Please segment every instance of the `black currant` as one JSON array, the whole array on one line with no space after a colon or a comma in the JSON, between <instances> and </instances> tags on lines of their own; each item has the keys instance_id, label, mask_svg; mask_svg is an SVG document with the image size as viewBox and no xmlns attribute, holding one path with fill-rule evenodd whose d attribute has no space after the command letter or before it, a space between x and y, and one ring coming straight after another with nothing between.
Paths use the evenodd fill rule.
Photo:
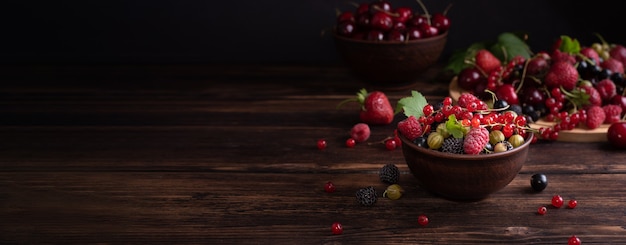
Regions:
<instances>
[{"instance_id":1,"label":"black currant","mask_svg":"<svg viewBox=\"0 0 626 245\"><path fill-rule=\"evenodd\" d=\"M532 174L530 181L531 186L533 189L534 190L539 192L543 190L547 187L548 183L548 180L546 175L544 174L538 173L533 175Z\"/></svg>"},{"instance_id":2,"label":"black currant","mask_svg":"<svg viewBox=\"0 0 626 245\"><path fill-rule=\"evenodd\" d=\"M414 143L418 146L426 148L428 148L427 142L427 138L423 136L417 138L412 142Z\"/></svg>"}]
</instances>

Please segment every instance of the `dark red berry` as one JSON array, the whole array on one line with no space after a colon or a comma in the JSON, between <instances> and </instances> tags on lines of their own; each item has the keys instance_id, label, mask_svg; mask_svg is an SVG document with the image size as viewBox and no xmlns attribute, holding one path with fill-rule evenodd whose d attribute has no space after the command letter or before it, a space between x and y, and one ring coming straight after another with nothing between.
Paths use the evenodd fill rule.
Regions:
<instances>
[{"instance_id":1,"label":"dark red berry","mask_svg":"<svg viewBox=\"0 0 626 245\"><path fill-rule=\"evenodd\" d=\"M569 199L568 206L570 209L574 209L577 205L577 201L573 199L571 200L570 201Z\"/></svg>"},{"instance_id":2,"label":"dark red berry","mask_svg":"<svg viewBox=\"0 0 626 245\"><path fill-rule=\"evenodd\" d=\"M395 140L393 139L387 139L389 140L385 140L385 145L386 149L392 151L390 150L395 150L397 148L397 144Z\"/></svg>"},{"instance_id":3,"label":"dark red berry","mask_svg":"<svg viewBox=\"0 0 626 245\"><path fill-rule=\"evenodd\" d=\"M544 206L542 206L538 208L538 211L537 209L538 214L543 215L545 215L547 212L547 208Z\"/></svg>"},{"instance_id":4,"label":"dark red berry","mask_svg":"<svg viewBox=\"0 0 626 245\"><path fill-rule=\"evenodd\" d=\"M450 22L449 18L445 15L441 13L435 13L432 17L432 25L438 29L440 33L442 33L448 30L450 26Z\"/></svg>"},{"instance_id":5,"label":"dark red berry","mask_svg":"<svg viewBox=\"0 0 626 245\"><path fill-rule=\"evenodd\" d=\"M355 139L353 138L348 138L346 141L346 145L348 148L352 148L355 147L356 143Z\"/></svg>"},{"instance_id":6,"label":"dark red berry","mask_svg":"<svg viewBox=\"0 0 626 245\"><path fill-rule=\"evenodd\" d=\"M324 188L325 192L330 193L335 192L336 188L334 184L330 181L329 181L325 184Z\"/></svg>"},{"instance_id":7,"label":"dark red berry","mask_svg":"<svg viewBox=\"0 0 626 245\"><path fill-rule=\"evenodd\" d=\"M569 238L568 243L568 245L578 245L582 244L580 239L575 235L573 235Z\"/></svg>"},{"instance_id":8,"label":"dark red berry","mask_svg":"<svg viewBox=\"0 0 626 245\"><path fill-rule=\"evenodd\" d=\"M334 222L331 227L332 234L337 235L342 234L343 232L343 228L341 224L342 223L336 222Z\"/></svg>"},{"instance_id":9,"label":"dark red berry","mask_svg":"<svg viewBox=\"0 0 626 245\"><path fill-rule=\"evenodd\" d=\"M320 150L322 150L326 148L327 147L327 143L325 139L319 139L317 142L317 148Z\"/></svg>"},{"instance_id":10,"label":"dark red berry","mask_svg":"<svg viewBox=\"0 0 626 245\"><path fill-rule=\"evenodd\" d=\"M554 195L551 201L551 203L554 207L558 208L562 207L564 203L563 198L559 195Z\"/></svg>"},{"instance_id":11,"label":"dark red berry","mask_svg":"<svg viewBox=\"0 0 626 245\"><path fill-rule=\"evenodd\" d=\"M418 223L422 226L424 226L428 225L429 221L428 217L426 215L422 214L418 216Z\"/></svg>"}]
</instances>

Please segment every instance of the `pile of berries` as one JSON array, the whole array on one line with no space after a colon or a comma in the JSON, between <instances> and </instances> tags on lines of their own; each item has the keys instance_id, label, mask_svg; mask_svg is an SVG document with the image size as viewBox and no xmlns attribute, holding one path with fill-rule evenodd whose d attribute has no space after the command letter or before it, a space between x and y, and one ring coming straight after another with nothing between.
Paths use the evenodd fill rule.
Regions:
<instances>
[{"instance_id":1,"label":"pile of berries","mask_svg":"<svg viewBox=\"0 0 626 245\"><path fill-rule=\"evenodd\" d=\"M555 126L539 128L538 136L547 140L557 140L560 130L571 130L575 128L594 129L604 124L619 122L626 115L626 79L624 79L624 62L626 62L626 48L620 44L595 43L590 46L581 46L576 40L563 35L554 45L553 50L540 52L529 57L515 56L508 60L499 59L487 49L478 50L475 56L466 63L471 64L458 73L457 80L460 88L484 100L488 100L490 96L486 91L493 91L499 99L505 100L511 106L519 107L522 114L526 115L527 121L535 122L541 119L551 123Z\"/></svg>"},{"instance_id":2,"label":"pile of berries","mask_svg":"<svg viewBox=\"0 0 626 245\"><path fill-rule=\"evenodd\" d=\"M411 7L405 6L394 8L390 2L386 0L374 0L374 1L357 5L356 9L347 11L339 12L336 22L335 30L336 34L345 37L362 40L377 41L394 41L399 42L436 36L447 32L450 26L450 20L446 15L448 7L443 13L436 13L431 16L421 1L418 1L425 13L421 13Z\"/></svg>"},{"instance_id":3,"label":"pile of berries","mask_svg":"<svg viewBox=\"0 0 626 245\"><path fill-rule=\"evenodd\" d=\"M436 105L427 104L423 106L421 116L410 115L405 119L397 123L397 129L401 134L419 146L435 150L456 154L487 154L507 151L524 144L532 130L527 124L526 117L510 109L506 102L497 99L494 107L490 108L487 104L472 94L466 93L461 95L457 104L453 104L451 97L447 97L441 102Z\"/></svg>"}]
</instances>

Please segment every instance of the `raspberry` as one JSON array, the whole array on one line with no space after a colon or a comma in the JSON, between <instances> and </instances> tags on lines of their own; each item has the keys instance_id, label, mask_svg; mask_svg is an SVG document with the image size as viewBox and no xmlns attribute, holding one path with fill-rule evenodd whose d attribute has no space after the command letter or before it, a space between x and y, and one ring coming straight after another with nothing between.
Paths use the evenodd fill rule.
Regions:
<instances>
[{"instance_id":1,"label":"raspberry","mask_svg":"<svg viewBox=\"0 0 626 245\"><path fill-rule=\"evenodd\" d=\"M589 100L588 98L589 105L596 105L600 106L602 103L602 98L600 94L596 88L590 85L585 85L580 87L583 91L589 95Z\"/></svg>"},{"instance_id":2,"label":"raspberry","mask_svg":"<svg viewBox=\"0 0 626 245\"><path fill-rule=\"evenodd\" d=\"M386 164L380 169L379 176L381 181L388 184L394 184L398 183L400 174L400 172L397 166L393 164Z\"/></svg>"},{"instance_id":3,"label":"raspberry","mask_svg":"<svg viewBox=\"0 0 626 245\"><path fill-rule=\"evenodd\" d=\"M367 186L369 187L359 189L356 193L356 198L359 203L365 206L372 206L377 200L377 194L373 186Z\"/></svg>"},{"instance_id":4,"label":"raspberry","mask_svg":"<svg viewBox=\"0 0 626 245\"><path fill-rule=\"evenodd\" d=\"M369 125L365 123L357 123L351 128L350 135L356 142L363 142L367 140L370 136L371 133Z\"/></svg>"},{"instance_id":5,"label":"raspberry","mask_svg":"<svg viewBox=\"0 0 626 245\"><path fill-rule=\"evenodd\" d=\"M604 109L605 114L605 118L604 123L608 123L608 124L620 121L621 117L622 110L621 106L612 104L609 104L602 106L603 111Z\"/></svg>"},{"instance_id":6,"label":"raspberry","mask_svg":"<svg viewBox=\"0 0 626 245\"><path fill-rule=\"evenodd\" d=\"M605 60L600 64L603 69L607 69L613 71L611 72L620 73L624 73L624 66L622 62L614 58L609 58Z\"/></svg>"},{"instance_id":7,"label":"raspberry","mask_svg":"<svg viewBox=\"0 0 626 245\"><path fill-rule=\"evenodd\" d=\"M408 139L411 141L415 140L417 138L422 135L422 126L417 119L413 116L409 116L409 117L399 122L398 121L397 127L400 132L401 133Z\"/></svg>"},{"instance_id":8,"label":"raspberry","mask_svg":"<svg viewBox=\"0 0 626 245\"><path fill-rule=\"evenodd\" d=\"M463 154L464 152L463 142L463 138L447 137L443 142L441 149L442 152L446 152L458 154Z\"/></svg>"},{"instance_id":9,"label":"raspberry","mask_svg":"<svg viewBox=\"0 0 626 245\"><path fill-rule=\"evenodd\" d=\"M463 144L464 152L467 154L473 154L475 155L480 153L485 146L489 140L489 132L486 128L482 127L473 128L469 131L465 137Z\"/></svg>"},{"instance_id":10,"label":"raspberry","mask_svg":"<svg viewBox=\"0 0 626 245\"><path fill-rule=\"evenodd\" d=\"M615 83L611 80L607 78L600 81L595 85L596 90L599 92L600 96L603 101L608 101L617 93L616 91L616 87Z\"/></svg>"},{"instance_id":11,"label":"raspberry","mask_svg":"<svg viewBox=\"0 0 626 245\"><path fill-rule=\"evenodd\" d=\"M479 99L474 95L470 93L463 93L459 96L457 104L463 108L467 108L467 107L471 102L475 102L478 103Z\"/></svg>"},{"instance_id":12,"label":"raspberry","mask_svg":"<svg viewBox=\"0 0 626 245\"><path fill-rule=\"evenodd\" d=\"M587 128L592 129L598 128L601 124L605 121L606 115L602 107L598 106L590 106L586 111L587 117L586 124Z\"/></svg>"}]
</instances>

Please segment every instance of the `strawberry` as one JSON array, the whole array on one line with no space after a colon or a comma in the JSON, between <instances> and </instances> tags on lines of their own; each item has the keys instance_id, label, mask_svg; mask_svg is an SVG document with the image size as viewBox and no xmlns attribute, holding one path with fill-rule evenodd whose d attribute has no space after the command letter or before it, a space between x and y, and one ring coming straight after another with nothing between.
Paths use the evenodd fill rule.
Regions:
<instances>
[{"instance_id":1,"label":"strawberry","mask_svg":"<svg viewBox=\"0 0 626 245\"><path fill-rule=\"evenodd\" d=\"M569 91L575 88L579 77L579 74L577 70L574 65L566 61L564 61L553 63L545 77L545 82L548 87L553 88L558 88L562 86L565 89Z\"/></svg>"},{"instance_id":2,"label":"strawberry","mask_svg":"<svg viewBox=\"0 0 626 245\"><path fill-rule=\"evenodd\" d=\"M592 129L598 128L605 120L606 119L606 115L602 107L598 106L590 106L586 111L587 116L586 123L587 128Z\"/></svg>"},{"instance_id":3,"label":"strawberry","mask_svg":"<svg viewBox=\"0 0 626 245\"><path fill-rule=\"evenodd\" d=\"M492 71L502 66L501 61L488 50L484 49L482 49L477 51L475 58L476 66L483 71L488 74Z\"/></svg>"},{"instance_id":4,"label":"strawberry","mask_svg":"<svg viewBox=\"0 0 626 245\"><path fill-rule=\"evenodd\" d=\"M588 102L583 104L592 105L600 106L602 103L602 98L600 94L597 90L596 88L591 85L583 85L585 86L581 86L580 89L589 95Z\"/></svg>"},{"instance_id":5,"label":"strawberry","mask_svg":"<svg viewBox=\"0 0 626 245\"><path fill-rule=\"evenodd\" d=\"M624 73L624 67L622 62L616 59L612 58L608 58L601 63L601 67L605 69L607 69L615 73Z\"/></svg>"},{"instance_id":6,"label":"strawberry","mask_svg":"<svg viewBox=\"0 0 626 245\"><path fill-rule=\"evenodd\" d=\"M580 50L580 54L588 58L593 61L595 65L600 64L600 59L599 55L597 51L590 47L585 47Z\"/></svg>"},{"instance_id":7,"label":"strawberry","mask_svg":"<svg viewBox=\"0 0 626 245\"><path fill-rule=\"evenodd\" d=\"M388 98L384 92L379 91L375 91L369 92L365 89L361 89L357 94L357 97L345 100L341 102L338 106L339 107L347 102L354 101L361 103L361 110L359 116L361 121L368 124L373 125L385 125L389 124L393 121L394 117L394 110L390 103Z\"/></svg>"},{"instance_id":8,"label":"strawberry","mask_svg":"<svg viewBox=\"0 0 626 245\"><path fill-rule=\"evenodd\" d=\"M552 62L555 63L561 62L565 62L569 63L573 65L576 63L576 58L572 55L566 52L563 52L559 50L555 50L551 55Z\"/></svg>"}]
</instances>

